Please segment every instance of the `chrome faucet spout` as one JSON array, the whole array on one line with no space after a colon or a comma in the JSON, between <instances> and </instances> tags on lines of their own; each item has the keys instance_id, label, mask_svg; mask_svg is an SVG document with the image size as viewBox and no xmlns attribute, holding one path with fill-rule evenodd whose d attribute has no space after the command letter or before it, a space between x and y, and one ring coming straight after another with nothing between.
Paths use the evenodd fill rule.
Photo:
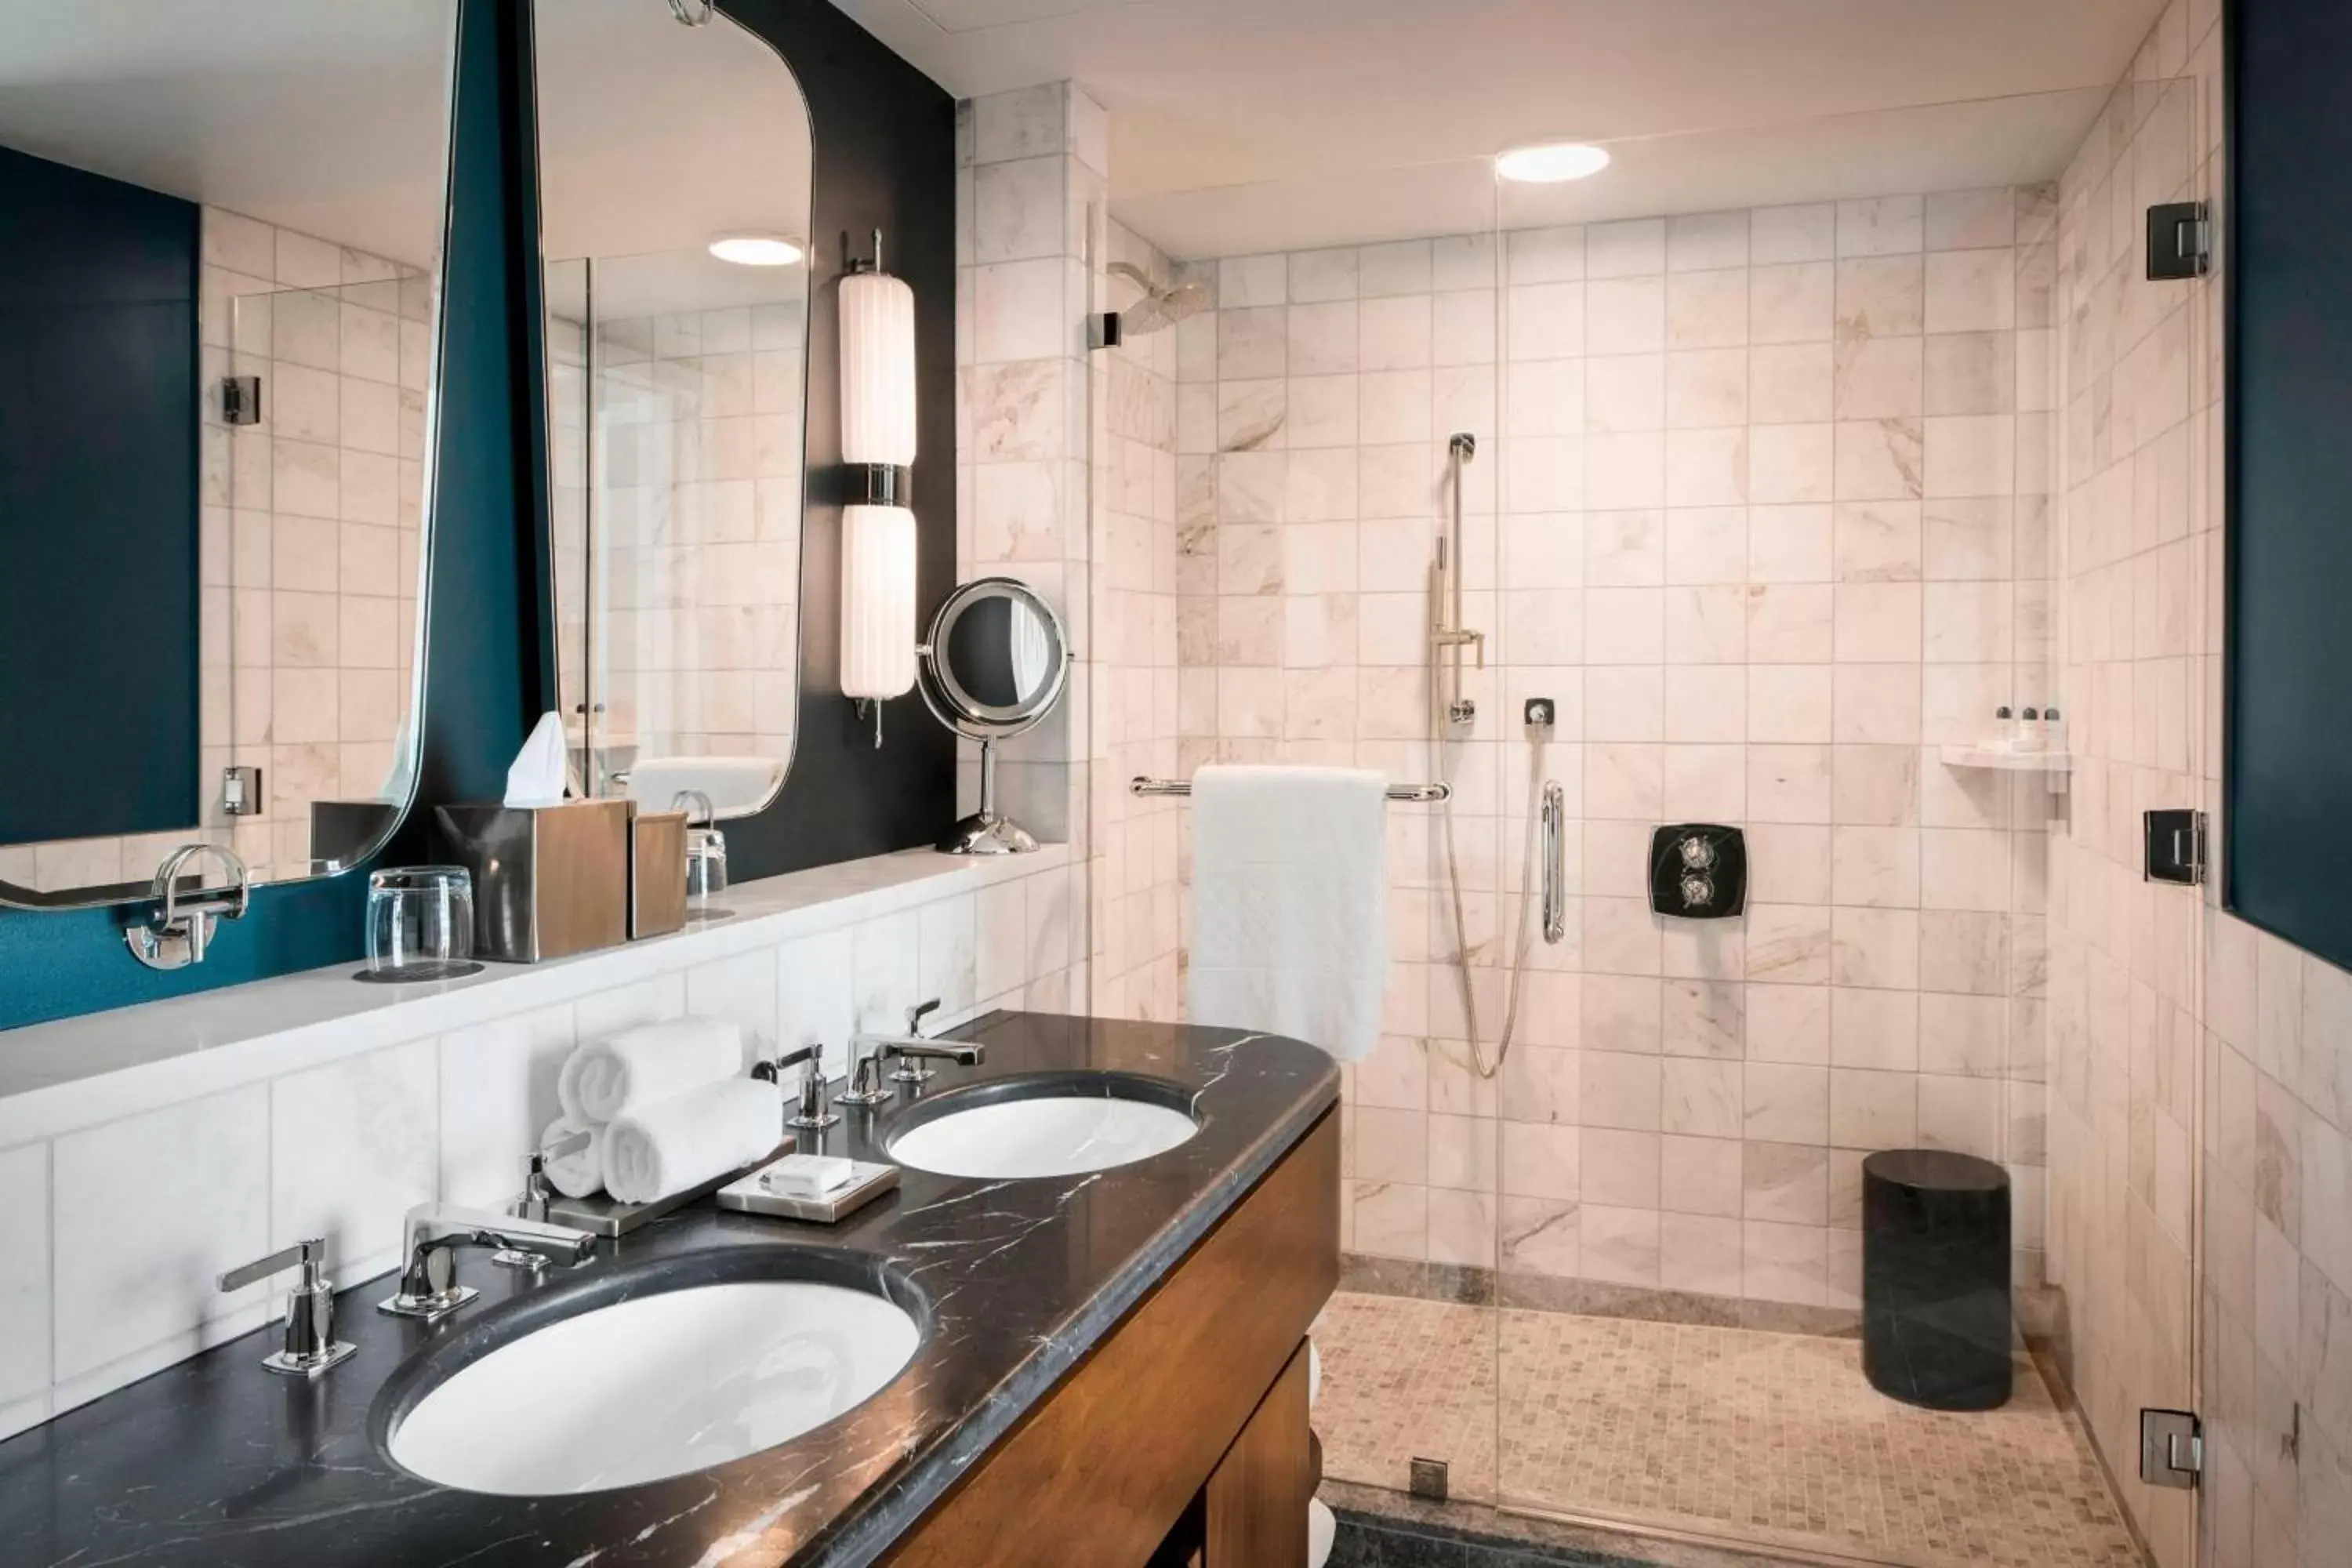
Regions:
<instances>
[{"instance_id":1,"label":"chrome faucet spout","mask_svg":"<svg viewBox=\"0 0 2352 1568\"><path fill-rule=\"evenodd\" d=\"M404 1220L403 1256L405 1261L397 1294L378 1305L384 1313L436 1321L473 1300L479 1292L455 1280L456 1253L462 1248L481 1248L570 1266L583 1263L593 1255L597 1238L593 1234L564 1226L458 1205L427 1203L411 1209Z\"/></svg>"}]
</instances>

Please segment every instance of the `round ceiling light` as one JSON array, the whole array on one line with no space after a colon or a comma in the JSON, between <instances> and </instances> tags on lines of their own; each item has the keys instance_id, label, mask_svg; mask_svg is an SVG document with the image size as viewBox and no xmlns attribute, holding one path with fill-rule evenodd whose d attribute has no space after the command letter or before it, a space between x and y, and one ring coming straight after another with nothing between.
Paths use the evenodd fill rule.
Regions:
<instances>
[{"instance_id":1,"label":"round ceiling light","mask_svg":"<svg viewBox=\"0 0 2352 1568\"><path fill-rule=\"evenodd\" d=\"M1578 142L1551 142L1516 148L1496 155L1494 168L1499 178L1517 183L1545 184L1561 183L1589 177L1605 169L1611 162L1611 153L1599 146Z\"/></svg>"},{"instance_id":2,"label":"round ceiling light","mask_svg":"<svg viewBox=\"0 0 2352 1568\"><path fill-rule=\"evenodd\" d=\"M720 260L739 265L759 267L792 266L803 259L803 252L800 245L780 235L750 233L721 235L709 242L708 248L709 254Z\"/></svg>"}]
</instances>

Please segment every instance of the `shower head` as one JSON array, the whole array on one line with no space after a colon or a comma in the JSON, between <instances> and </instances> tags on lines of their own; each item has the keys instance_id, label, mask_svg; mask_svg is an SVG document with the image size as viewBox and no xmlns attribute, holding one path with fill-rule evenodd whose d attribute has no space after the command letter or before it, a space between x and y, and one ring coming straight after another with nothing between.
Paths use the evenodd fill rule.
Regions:
<instances>
[{"instance_id":1,"label":"shower head","mask_svg":"<svg viewBox=\"0 0 2352 1568\"><path fill-rule=\"evenodd\" d=\"M1111 313L1117 318L1118 338L1154 332L1188 318L1208 305L1207 286L1196 280L1157 286L1144 270L1126 262L1112 262L1106 271L1128 279L1142 289L1144 297L1130 308Z\"/></svg>"}]
</instances>

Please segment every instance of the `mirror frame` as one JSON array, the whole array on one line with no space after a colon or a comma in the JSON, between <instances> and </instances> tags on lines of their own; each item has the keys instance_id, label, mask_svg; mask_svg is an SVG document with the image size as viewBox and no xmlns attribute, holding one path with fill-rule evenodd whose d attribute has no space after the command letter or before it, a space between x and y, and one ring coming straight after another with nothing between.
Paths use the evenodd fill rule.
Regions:
<instances>
[{"instance_id":1,"label":"mirror frame","mask_svg":"<svg viewBox=\"0 0 2352 1568\"><path fill-rule=\"evenodd\" d=\"M347 860L310 862L310 869L299 875L245 875L242 888L289 887L342 877L371 864L402 828L415 808L421 786L434 575L439 511L439 463L449 301L447 277L456 210L457 78L465 0L447 0L447 32L442 49L440 114L442 190L438 263L426 363L426 391L421 455L416 605L406 719L400 732L406 749L395 752L394 764L404 772L406 787L401 799L381 801L390 813L380 831ZM93 884L44 892L0 879L0 909L62 912L148 903L163 898L160 877L157 881ZM200 837L205 825L191 823L186 831Z\"/></svg>"},{"instance_id":2,"label":"mirror frame","mask_svg":"<svg viewBox=\"0 0 2352 1568\"><path fill-rule=\"evenodd\" d=\"M961 583L940 605L933 616L924 642L919 646L919 684L927 705L942 724L971 740L988 741L1006 739L1032 730L1051 713L1066 688L1072 661L1066 625L1052 605L1029 584L1013 576L991 575ZM989 600L1005 600L1026 605L1042 616L1053 638L1054 671L1044 691L1029 701L1009 709L979 703L952 679L944 652L946 638L961 615L971 606Z\"/></svg>"}]
</instances>

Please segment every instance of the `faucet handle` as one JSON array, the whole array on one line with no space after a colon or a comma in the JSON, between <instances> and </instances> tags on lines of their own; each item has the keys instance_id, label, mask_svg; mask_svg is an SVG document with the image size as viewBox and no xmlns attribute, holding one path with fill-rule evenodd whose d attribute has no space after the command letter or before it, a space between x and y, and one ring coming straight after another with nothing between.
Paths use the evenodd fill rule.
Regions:
<instances>
[{"instance_id":1,"label":"faucet handle","mask_svg":"<svg viewBox=\"0 0 2352 1568\"><path fill-rule=\"evenodd\" d=\"M299 1268L299 1280L287 1300L283 1349L264 1358L263 1365L274 1373L314 1377L352 1355L354 1345L333 1339L334 1293L322 1274L326 1246L324 1237L310 1237L218 1276L215 1283L222 1292L234 1292L289 1268Z\"/></svg>"},{"instance_id":2,"label":"faucet handle","mask_svg":"<svg viewBox=\"0 0 2352 1568\"><path fill-rule=\"evenodd\" d=\"M841 1118L830 1110L819 1044L810 1044L754 1066L751 1076L764 1081L780 1082L782 1069L797 1065L802 1067L797 1113L785 1119L785 1127L804 1131L815 1131L837 1123Z\"/></svg>"},{"instance_id":3,"label":"faucet handle","mask_svg":"<svg viewBox=\"0 0 2352 1568\"><path fill-rule=\"evenodd\" d=\"M921 1034L921 1020L942 1006L941 998L933 997L910 1007L907 1014L907 1026L908 1034L919 1037Z\"/></svg>"},{"instance_id":4,"label":"faucet handle","mask_svg":"<svg viewBox=\"0 0 2352 1568\"><path fill-rule=\"evenodd\" d=\"M531 1150L523 1157L524 1186L509 1211L516 1217L545 1222L555 1194L546 1175L547 1167L554 1162L585 1151L593 1140L585 1128L568 1133L541 1147Z\"/></svg>"}]
</instances>

